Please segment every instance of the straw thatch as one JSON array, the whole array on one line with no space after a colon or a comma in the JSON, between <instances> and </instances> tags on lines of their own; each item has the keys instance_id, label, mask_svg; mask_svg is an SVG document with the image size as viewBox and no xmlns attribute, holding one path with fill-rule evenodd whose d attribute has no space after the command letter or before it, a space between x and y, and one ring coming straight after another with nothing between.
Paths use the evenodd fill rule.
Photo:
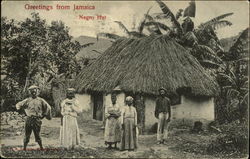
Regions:
<instances>
[{"instance_id":1,"label":"straw thatch","mask_svg":"<svg viewBox=\"0 0 250 159\"><path fill-rule=\"evenodd\" d=\"M163 87L167 89L168 93L176 93L176 90L180 88L191 88L189 94L204 96L212 96L216 95L217 89L217 84L207 72L202 67L199 63L189 52L189 51L167 36L150 36L139 39L128 39L126 38L118 40L109 48L94 62L88 67L82 70L82 72L77 76L75 86L78 92L92 91L105 92L109 92L117 86L119 86L124 92L144 93L153 95L157 94L160 87Z\"/></svg>"}]
</instances>

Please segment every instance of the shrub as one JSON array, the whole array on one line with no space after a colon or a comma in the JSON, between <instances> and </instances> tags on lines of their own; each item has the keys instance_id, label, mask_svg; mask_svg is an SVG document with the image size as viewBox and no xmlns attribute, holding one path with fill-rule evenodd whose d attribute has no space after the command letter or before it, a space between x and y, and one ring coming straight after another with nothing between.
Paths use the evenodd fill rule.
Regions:
<instances>
[{"instance_id":1,"label":"shrub","mask_svg":"<svg viewBox=\"0 0 250 159\"><path fill-rule=\"evenodd\" d=\"M208 147L208 152L213 153L247 153L248 149L248 130L247 125L240 124L239 122L232 122L232 123L221 125L220 128L222 131L222 133L218 135L218 137L213 141L211 143Z\"/></svg>"}]
</instances>

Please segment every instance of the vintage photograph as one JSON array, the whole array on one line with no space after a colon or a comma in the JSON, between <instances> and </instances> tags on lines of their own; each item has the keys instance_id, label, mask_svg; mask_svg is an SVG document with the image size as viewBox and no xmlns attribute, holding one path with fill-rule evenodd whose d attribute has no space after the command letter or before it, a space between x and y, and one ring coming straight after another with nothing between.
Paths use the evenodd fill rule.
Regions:
<instances>
[{"instance_id":1,"label":"vintage photograph","mask_svg":"<svg viewBox=\"0 0 250 159\"><path fill-rule=\"evenodd\" d=\"M234 1L206 1L196 0L176 1L172 0L114 1L89 0L67 1L19 1L3 0L1 4L1 68L0 151L1 157L8 158L146 158L189 159L236 159L249 157L249 2L244 0Z\"/></svg>"}]
</instances>

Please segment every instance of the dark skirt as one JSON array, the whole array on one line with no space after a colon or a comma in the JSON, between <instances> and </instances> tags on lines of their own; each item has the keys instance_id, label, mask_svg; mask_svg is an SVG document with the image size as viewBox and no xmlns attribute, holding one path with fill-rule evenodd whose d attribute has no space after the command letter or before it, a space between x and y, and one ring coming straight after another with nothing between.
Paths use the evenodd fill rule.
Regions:
<instances>
[{"instance_id":1,"label":"dark skirt","mask_svg":"<svg viewBox=\"0 0 250 159\"><path fill-rule=\"evenodd\" d=\"M121 142L121 146L120 149L123 150L133 150L137 148L136 130L135 127L134 122L135 124L134 118L125 118L124 121L124 128L122 132Z\"/></svg>"}]
</instances>

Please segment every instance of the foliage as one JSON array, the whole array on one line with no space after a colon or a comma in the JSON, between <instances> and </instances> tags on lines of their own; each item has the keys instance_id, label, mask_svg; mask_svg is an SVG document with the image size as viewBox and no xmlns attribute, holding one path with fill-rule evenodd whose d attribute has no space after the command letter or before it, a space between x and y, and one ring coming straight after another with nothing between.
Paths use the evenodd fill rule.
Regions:
<instances>
[{"instance_id":1,"label":"foliage","mask_svg":"<svg viewBox=\"0 0 250 159\"><path fill-rule=\"evenodd\" d=\"M195 1L192 0L187 8L178 10L178 11L175 15L167 5L167 3L160 0L155 0L162 12L158 13L149 14L149 10L145 15L144 24L150 35L154 34L159 35L165 34L176 40L180 44L190 51L190 52L211 75L216 78L220 86L220 95L216 101L216 118L222 122L231 122L240 118L246 118L245 116L246 106L242 106L243 97L248 93L248 63L248 47L245 46L248 42L249 35L248 30L250 29L245 29L228 52L226 52L222 46L218 37L216 31L221 28L232 25L232 23L225 19L233 15L233 13L227 13L223 14L204 22L197 26L194 26L193 18L196 16L196 6ZM117 22L126 33L129 33L128 29L121 22Z\"/></svg>"},{"instance_id":2,"label":"foliage","mask_svg":"<svg viewBox=\"0 0 250 159\"><path fill-rule=\"evenodd\" d=\"M61 74L65 74L66 77L71 78L72 74L80 70L80 66L75 57L81 48L90 46L92 43L81 45L76 41L71 40L73 37L69 35L69 29L62 21L52 21L51 24L47 24L45 19L40 18L39 13L31 13L31 17L22 21L18 21L4 17L1 17L1 29L2 27L1 36L1 78L3 74L3 81L1 84L1 89L5 91L1 95L2 100L1 102L2 106L8 107L17 101L24 98L27 94L26 89L29 85L34 84L38 85L42 87L42 92L46 92L50 91L50 83L52 79ZM13 103L6 103L7 98L11 99Z\"/></svg>"},{"instance_id":3,"label":"foliage","mask_svg":"<svg viewBox=\"0 0 250 159\"><path fill-rule=\"evenodd\" d=\"M191 18L195 18L196 14L196 6L195 1L192 0L187 8L183 9L179 9L176 16L167 5L160 0L155 0L163 13L154 13L149 15L150 8L145 15L145 16L141 23L139 24L138 31L129 31L121 21L115 21L126 34L130 38L141 38L149 35L143 33L143 29L146 28L150 35L154 34L159 35L165 34L170 36L178 42L183 46L192 51L192 55L196 57L202 66L209 69L217 69L221 63L221 59L218 55L219 52L223 52L224 50L221 45L215 31L216 30L223 27L232 25L232 23L224 19L225 18L232 15L234 13L229 13L221 15L201 24L195 28L193 20ZM116 40L122 37L118 35L107 33L99 33L98 36L102 36ZM207 46L211 49L208 51ZM185 19L182 21L177 19ZM169 20L171 23L169 26ZM202 47L196 47L197 45ZM194 52L200 52L197 54ZM184 11L184 14L181 13Z\"/></svg>"},{"instance_id":4,"label":"foliage","mask_svg":"<svg viewBox=\"0 0 250 159\"><path fill-rule=\"evenodd\" d=\"M237 122L231 122L233 123L221 125L220 128L222 131L222 133L218 135L216 139L211 142L207 149L208 152L211 153L216 153L237 154L241 153L246 154L248 150L248 128L246 124L240 124Z\"/></svg>"},{"instance_id":5,"label":"foliage","mask_svg":"<svg viewBox=\"0 0 250 159\"><path fill-rule=\"evenodd\" d=\"M37 14L32 14L32 19L27 18L24 22L17 22L13 20L8 20L4 18L1 24L3 26L11 26L9 27L4 27L3 35L1 34L2 41L1 42L1 52L2 52L1 56L4 62L3 67L2 67L6 73L8 77L16 77L17 81L20 85L25 85L26 77L32 77L39 70L43 60L44 54L39 53L47 51L45 47L46 39L46 31L45 20L40 19Z\"/></svg>"},{"instance_id":6,"label":"foliage","mask_svg":"<svg viewBox=\"0 0 250 159\"><path fill-rule=\"evenodd\" d=\"M196 11L196 5L194 0L190 1L192 2L189 2L189 6L184 10L184 16L183 14L184 17L188 16L191 17L195 17Z\"/></svg>"},{"instance_id":7,"label":"foliage","mask_svg":"<svg viewBox=\"0 0 250 159\"><path fill-rule=\"evenodd\" d=\"M63 22L59 21L53 21L49 27L48 34L49 39L48 40L48 44L49 50L52 54L48 57L54 60L51 60L50 66L55 66L53 67L57 70L57 74L65 73L67 77L68 76L78 69L78 66L76 62L75 55L80 51L81 47L80 43L76 41L72 43L72 36L69 35L69 28L65 26ZM50 67L46 68L49 69L49 68Z\"/></svg>"},{"instance_id":8,"label":"foliage","mask_svg":"<svg viewBox=\"0 0 250 159\"><path fill-rule=\"evenodd\" d=\"M14 79L6 77L5 79L1 81L1 108L0 112L3 112L7 110L13 110L15 109L14 104L15 106L16 102L22 99L22 93L21 95L22 90L19 85Z\"/></svg>"},{"instance_id":9,"label":"foliage","mask_svg":"<svg viewBox=\"0 0 250 159\"><path fill-rule=\"evenodd\" d=\"M145 17L139 24L139 25L135 31L129 31L125 25L120 21L113 21L118 24L121 29L126 33L126 37L131 38L141 38L147 36L147 35L143 33L143 31L146 25L147 18L146 18L149 13L149 12L152 7L150 7L145 15ZM109 33L98 33L97 36L97 41L99 37L105 37L111 39L115 41L118 39L123 38L120 36L115 34Z\"/></svg>"},{"instance_id":10,"label":"foliage","mask_svg":"<svg viewBox=\"0 0 250 159\"><path fill-rule=\"evenodd\" d=\"M247 46L249 43L248 36L249 38L249 28L246 28L240 35L236 41L229 50L230 51L223 55L223 66L218 71L217 76L217 80L221 88L220 100L218 104L219 106L217 111L219 116L219 120L223 120L220 122L231 122L239 118L242 123L246 117L245 113L247 110L246 102L244 102L245 98L248 93L248 55L248 50Z\"/></svg>"},{"instance_id":11,"label":"foliage","mask_svg":"<svg viewBox=\"0 0 250 159\"><path fill-rule=\"evenodd\" d=\"M232 13L225 14L212 19L202 24L195 28L193 21L190 17L195 17L195 12L196 8L195 1L191 1L188 7L184 11L184 16L181 13L183 9L179 10L177 15L175 17L172 12L167 6L167 5L160 0L156 0L160 7L163 13L157 14L156 18L167 21L169 19L171 20L172 26L168 33L171 37L175 38L177 42L178 42L185 47L192 48L192 53L199 61L203 67L211 69L218 68L221 62L220 57L216 54L219 52L224 51L221 46L218 38L215 32L216 29L223 27L233 25L229 21L222 19L234 14ZM180 17L184 18L183 22L176 20L181 18ZM206 47L211 48L209 52ZM203 47L195 47L198 45ZM199 54L193 53L195 52L199 52Z\"/></svg>"},{"instance_id":12,"label":"foliage","mask_svg":"<svg viewBox=\"0 0 250 159\"><path fill-rule=\"evenodd\" d=\"M174 27L178 29L176 30L180 33L181 32L182 34L182 29L180 24L177 20L175 16L172 12L167 6L167 5L160 0L156 0L156 1L160 7L163 13L164 14L165 14L167 19L170 19Z\"/></svg>"},{"instance_id":13,"label":"foliage","mask_svg":"<svg viewBox=\"0 0 250 159\"><path fill-rule=\"evenodd\" d=\"M227 14L223 14L212 19L204 23L202 23L202 24L198 26L198 28L202 28L211 27L212 26L213 27L217 26L215 25L221 23L221 19L222 20L223 20L222 22L227 23L229 24L231 22L228 23L228 21L224 21L224 20L223 19L229 16L233 15L233 13L225 13Z\"/></svg>"}]
</instances>

